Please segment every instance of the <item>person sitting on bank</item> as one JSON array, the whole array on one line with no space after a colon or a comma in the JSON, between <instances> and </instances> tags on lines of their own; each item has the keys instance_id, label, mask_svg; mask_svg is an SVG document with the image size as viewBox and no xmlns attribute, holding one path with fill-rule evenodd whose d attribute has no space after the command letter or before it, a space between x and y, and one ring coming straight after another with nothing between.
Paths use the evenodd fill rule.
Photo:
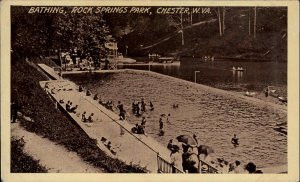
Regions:
<instances>
[{"instance_id":1,"label":"person sitting on bank","mask_svg":"<svg viewBox=\"0 0 300 182\"><path fill-rule=\"evenodd\" d=\"M144 134L145 132L144 133L144 128L140 125L136 124L135 127L134 126L131 130L132 133L137 134Z\"/></svg>"},{"instance_id":2,"label":"person sitting on bank","mask_svg":"<svg viewBox=\"0 0 300 182\"><path fill-rule=\"evenodd\" d=\"M134 126L131 130L132 133L137 134L138 123L137 125L136 123L135 128Z\"/></svg>"},{"instance_id":3,"label":"person sitting on bank","mask_svg":"<svg viewBox=\"0 0 300 182\"><path fill-rule=\"evenodd\" d=\"M237 136L236 135L235 133L232 139L231 138L231 143L235 146L239 145Z\"/></svg>"},{"instance_id":4,"label":"person sitting on bank","mask_svg":"<svg viewBox=\"0 0 300 182\"><path fill-rule=\"evenodd\" d=\"M83 92L83 86L80 85L79 88L79 92Z\"/></svg>"},{"instance_id":5,"label":"person sitting on bank","mask_svg":"<svg viewBox=\"0 0 300 182\"><path fill-rule=\"evenodd\" d=\"M92 99L97 100L99 99L98 94L95 94L94 98Z\"/></svg>"},{"instance_id":6,"label":"person sitting on bank","mask_svg":"<svg viewBox=\"0 0 300 182\"><path fill-rule=\"evenodd\" d=\"M84 111L82 115L82 122L87 122L86 113L86 111Z\"/></svg>"},{"instance_id":7,"label":"person sitting on bank","mask_svg":"<svg viewBox=\"0 0 300 182\"><path fill-rule=\"evenodd\" d=\"M138 125L137 132L139 134L145 134L144 127L142 125Z\"/></svg>"},{"instance_id":8,"label":"person sitting on bank","mask_svg":"<svg viewBox=\"0 0 300 182\"><path fill-rule=\"evenodd\" d=\"M99 104L103 105L104 104L100 96L99 100Z\"/></svg>"},{"instance_id":9,"label":"person sitting on bank","mask_svg":"<svg viewBox=\"0 0 300 182\"><path fill-rule=\"evenodd\" d=\"M70 101L67 101L66 107L66 111L70 112L69 111L71 106L70 105Z\"/></svg>"},{"instance_id":10,"label":"person sitting on bank","mask_svg":"<svg viewBox=\"0 0 300 182\"><path fill-rule=\"evenodd\" d=\"M69 111L69 112L76 113L76 109L78 108L78 105L74 105L76 106L70 108Z\"/></svg>"},{"instance_id":11,"label":"person sitting on bank","mask_svg":"<svg viewBox=\"0 0 300 182\"><path fill-rule=\"evenodd\" d=\"M91 123L95 121L93 119L94 113L90 113L92 114L88 117L87 121Z\"/></svg>"},{"instance_id":12,"label":"person sitting on bank","mask_svg":"<svg viewBox=\"0 0 300 182\"><path fill-rule=\"evenodd\" d=\"M111 101L107 101L105 105L106 108L112 111L113 111L113 102Z\"/></svg>"},{"instance_id":13,"label":"person sitting on bank","mask_svg":"<svg viewBox=\"0 0 300 182\"><path fill-rule=\"evenodd\" d=\"M87 90L86 95L86 96L90 96L91 94L90 90Z\"/></svg>"}]
</instances>

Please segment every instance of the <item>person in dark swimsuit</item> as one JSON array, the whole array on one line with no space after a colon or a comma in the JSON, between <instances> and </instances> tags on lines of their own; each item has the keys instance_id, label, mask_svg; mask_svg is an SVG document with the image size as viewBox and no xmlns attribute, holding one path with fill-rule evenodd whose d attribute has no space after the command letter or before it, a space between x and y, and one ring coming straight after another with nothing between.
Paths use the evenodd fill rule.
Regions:
<instances>
[{"instance_id":1,"label":"person in dark swimsuit","mask_svg":"<svg viewBox=\"0 0 300 182\"><path fill-rule=\"evenodd\" d=\"M237 136L236 135L235 133L231 141L231 143L235 146L239 145Z\"/></svg>"}]
</instances>

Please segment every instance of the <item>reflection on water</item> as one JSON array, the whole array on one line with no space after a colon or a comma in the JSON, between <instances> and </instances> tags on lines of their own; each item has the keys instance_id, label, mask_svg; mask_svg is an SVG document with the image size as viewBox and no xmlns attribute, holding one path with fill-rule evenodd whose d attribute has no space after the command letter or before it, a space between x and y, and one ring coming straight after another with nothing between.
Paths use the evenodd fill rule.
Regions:
<instances>
[{"instance_id":1,"label":"reflection on water","mask_svg":"<svg viewBox=\"0 0 300 182\"><path fill-rule=\"evenodd\" d=\"M235 84L242 82L243 72L241 71L232 71L232 73L233 79L232 79L234 83L237 83Z\"/></svg>"},{"instance_id":2,"label":"reflection on water","mask_svg":"<svg viewBox=\"0 0 300 182\"><path fill-rule=\"evenodd\" d=\"M259 90L263 88L267 85L287 86L287 63L281 62L244 62L222 61L213 61L215 62L208 61L206 62L200 59L196 58L181 58L181 65L170 65L166 64L158 65L150 65L151 72L152 71L172 76L186 80L191 81L195 81L195 71L201 71L197 75L197 83L199 83L215 87L226 89L233 89L242 85L253 85L253 89ZM123 65L122 68L128 68L135 69L148 70L150 66L146 65ZM244 72L238 71L233 72L232 69L233 65L235 67L242 67L246 70Z\"/></svg>"}]
</instances>

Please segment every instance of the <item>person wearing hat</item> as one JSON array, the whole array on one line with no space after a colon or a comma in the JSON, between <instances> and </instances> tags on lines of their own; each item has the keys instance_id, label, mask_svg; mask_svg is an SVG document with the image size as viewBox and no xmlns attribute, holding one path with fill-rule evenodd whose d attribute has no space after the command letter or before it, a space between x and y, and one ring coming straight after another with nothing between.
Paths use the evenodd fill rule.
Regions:
<instances>
[{"instance_id":1,"label":"person wearing hat","mask_svg":"<svg viewBox=\"0 0 300 182\"><path fill-rule=\"evenodd\" d=\"M181 155L179 153L179 147L177 145L173 145L170 156L171 158L172 169L172 173L176 173L176 168L178 168L179 167L181 163L180 161Z\"/></svg>"},{"instance_id":2,"label":"person wearing hat","mask_svg":"<svg viewBox=\"0 0 300 182\"><path fill-rule=\"evenodd\" d=\"M174 147L173 142L173 141L174 140L170 139L168 144L167 147L168 149L172 151L173 149L173 145Z\"/></svg>"},{"instance_id":3,"label":"person wearing hat","mask_svg":"<svg viewBox=\"0 0 300 182\"><path fill-rule=\"evenodd\" d=\"M256 166L253 162L249 162L245 167L245 168L248 172L249 173L254 173L256 170Z\"/></svg>"}]
</instances>

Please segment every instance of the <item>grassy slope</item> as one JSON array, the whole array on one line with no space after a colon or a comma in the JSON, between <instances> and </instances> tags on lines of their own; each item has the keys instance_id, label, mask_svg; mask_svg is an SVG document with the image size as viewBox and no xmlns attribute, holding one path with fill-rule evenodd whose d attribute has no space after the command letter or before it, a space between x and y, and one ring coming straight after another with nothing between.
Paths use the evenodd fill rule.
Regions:
<instances>
[{"instance_id":1,"label":"grassy slope","mask_svg":"<svg viewBox=\"0 0 300 182\"><path fill-rule=\"evenodd\" d=\"M12 65L12 76L11 80L12 84L12 100L17 100L22 105L22 109L25 115L31 117L34 121L33 123L22 121L21 124L23 126L28 130L36 133L66 147L68 150L77 152L84 160L96 166L103 168L109 172L145 172L144 169L137 166L130 166L118 160L109 157L96 146L96 142L91 139L86 135L63 114L56 109L55 110L54 104L39 85L38 81L47 80L43 76L32 67L27 64L23 61L20 61Z\"/></svg>"},{"instance_id":2,"label":"grassy slope","mask_svg":"<svg viewBox=\"0 0 300 182\"><path fill-rule=\"evenodd\" d=\"M11 158L11 172L14 173L40 173L47 172L47 169L44 167L39 165L39 161L35 160L30 156L23 152L24 144L22 140L23 139L18 139L12 138L11 141L11 149L12 153Z\"/></svg>"}]
</instances>

